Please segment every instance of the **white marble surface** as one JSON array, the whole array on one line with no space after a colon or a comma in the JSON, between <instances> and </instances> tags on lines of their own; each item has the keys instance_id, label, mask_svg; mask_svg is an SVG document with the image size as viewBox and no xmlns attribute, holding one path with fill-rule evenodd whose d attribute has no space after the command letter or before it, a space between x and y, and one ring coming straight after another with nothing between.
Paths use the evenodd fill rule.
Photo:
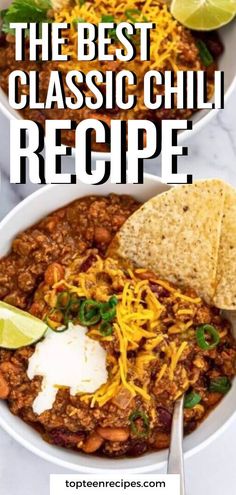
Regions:
<instances>
[{"instance_id":1,"label":"white marble surface","mask_svg":"<svg viewBox=\"0 0 236 495\"><path fill-rule=\"evenodd\" d=\"M213 121L195 136L190 138L188 142L189 150L189 157L181 159L180 166L181 171L193 173L194 178L222 177L236 187L236 89L228 101L224 111L220 111ZM186 461L187 495L223 495L234 495L236 483L235 454L236 434L236 420L219 439L209 446L205 450ZM4 432L0 430L0 495L49 495L49 473L65 473L64 470L38 458L20 446ZM0 217L2 217L25 196L34 190L38 186L26 185L9 185L9 128L7 120L0 114L0 161L1 177L0 200ZM160 166L158 162L149 164L145 170L158 175L160 171Z\"/></svg>"}]
</instances>

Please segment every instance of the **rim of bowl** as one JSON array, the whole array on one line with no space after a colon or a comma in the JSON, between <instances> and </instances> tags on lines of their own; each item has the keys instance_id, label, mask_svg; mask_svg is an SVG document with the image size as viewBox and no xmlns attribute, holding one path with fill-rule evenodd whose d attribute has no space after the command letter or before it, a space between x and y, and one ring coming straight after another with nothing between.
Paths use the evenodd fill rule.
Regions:
<instances>
[{"instance_id":1,"label":"rim of bowl","mask_svg":"<svg viewBox=\"0 0 236 495\"><path fill-rule=\"evenodd\" d=\"M29 441L25 439L18 433L0 416L0 426L15 440L21 445L34 454L45 460L61 467L85 474L100 474L105 472L109 473L113 473L117 472L117 469L95 468L78 464L58 458L57 456L46 452L41 448L34 445ZM236 418L236 410L221 426L206 439L202 441L197 445L184 452L184 458L186 459L190 458L204 449L216 439L221 436ZM26 205L32 198L39 198L44 195L46 191L51 191L61 186L61 184L51 184L43 187L29 195L11 210L0 223L0 229L4 228L8 221L12 219L16 212ZM137 468L133 467L122 469L122 473L135 474L151 473L166 466L168 452L166 449L164 452L166 459L155 463L151 462L149 465L141 466ZM152 174L146 173L144 175L144 179L149 179L154 182L164 184L161 178Z\"/></svg>"},{"instance_id":2,"label":"rim of bowl","mask_svg":"<svg viewBox=\"0 0 236 495\"><path fill-rule=\"evenodd\" d=\"M74 463L60 459L52 454L47 453L42 449L33 445L31 442L26 440L11 427L0 417L0 425L5 432L27 450L48 462L73 471L85 474L94 474L117 473L119 469L99 468L94 468ZM189 459L203 450L226 431L234 421L236 417L236 410L221 427L198 445L184 453L184 459ZM148 473L150 474L157 470L164 468L167 464L167 459L168 451L165 449L166 460L161 461L137 468L134 467L122 469L123 474L143 474Z\"/></svg>"}]
</instances>

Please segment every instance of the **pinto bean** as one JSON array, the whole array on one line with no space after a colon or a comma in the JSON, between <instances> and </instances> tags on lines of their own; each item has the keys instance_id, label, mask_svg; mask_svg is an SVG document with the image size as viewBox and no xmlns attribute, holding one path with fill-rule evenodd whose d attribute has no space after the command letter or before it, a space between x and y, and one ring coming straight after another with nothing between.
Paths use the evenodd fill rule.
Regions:
<instances>
[{"instance_id":1,"label":"pinto bean","mask_svg":"<svg viewBox=\"0 0 236 495\"><path fill-rule=\"evenodd\" d=\"M113 428L105 427L107 428L99 427L97 430L98 434L104 439L113 442L122 442L126 441L129 437L130 433L128 428Z\"/></svg>"},{"instance_id":2,"label":"pinto bean","mask_svg":"<svg viewBox=\"0 0 236 495\"><path fill-rule=\"evenodd\" d=\"M0 399L6 399L8 397L10 390L7 382L3 376L1 372L0 374Z\"/></svg>"},{"instance_id":3,"label":"pinto bean","mask_svg":"<svg viewBox=\"0 0 236 495\"><path fill-rule=\"evenodd\" d=\"M15 43L15 36L9 33L8 33L6 37L6 41L9 43L13 43L11 44Z\"/></svg>"},{"instance_id":4,"label":"pinto bean","mask_svg":"<svg viewBox=\"0 0 236 495\"><path fill-rule=\"evenodd\" d=\"M153 272L151 271L147 270L143 272L135 272L136 276L139 276L137 277L143 280L148 280L154 278L155 278L155 276Z\"/></svg>"},{"instance_id":5,"label":"pinto bean","mask_svg":"<svg viewBox=\"0 0 236 495\"><path fill-rule=\"evenodd\" d=\"M85 441L82 447L82 450L86 453L92 453L96 451L100 448L104 441L104 440L100 435L95 432L91 434L90 434Z\"/></svg>"},{"instance_id":6,"label":"pinto bean","mask_svg":"<svg viewBox=\"0 0 236 495\"><path fill-rule=\"evenodd\" d=\"M100 244L101 243L109 244L109 243L111 240L111 234L108 229L107 229L103 227L96 227L94 233L94 237L96 242Z\"/></svg>"},{"instance_id":7,"label":"pinto bean","mask_svg":"<svg viewBox=\"0 0 236 495\"><path fill-rule=\"evenodd\" d=\"M48 232L52 233L55 230L57 223L56 219L49 219L45 226L45 228Z\"/></svg>"},{"instance_id":8,"label":"pinto bean","mask_svg":"<svg viewBox=\"0 0 236 495\"><path fill-rule=\"evenodd\" d=\"M44 277L46 283L51 286L55 283L61 280L64 276L64 270L63 266L58 263L51 263L46 270Z\"/></svg>"},{"instance_id":9,"label":"pinto bean","mask_svg":"<svg viewBox=\"0 0 236 495\"><path fill-rule=\"evenodd\" d=\"M205 398L204 402L208 407L211 407L218 403L222 397L222 394L221 394L217 392L210 392L209 394L208 392L206 399Z\"/></svg>"},{"instance_id":10,"label":"pinto bean","mask_svg":"<svg viewBox=\"0 0 236 495\"><path fill-rule=\"evenodd\" d=\"M18 366L14 364L9 361L4 361L4 362L0 364L0 370L5 374L17 373L17 375L19 371L19 367Z\"/></svg>"},{"instance_id":11,"label":"pinto bean","mask_svg":"<svg viewBox=\"0 0 236 495\"><path fill-rule=\"evenodd\" d=\"M162 432L158 432L156 435L155 441L154 444L155 447L160 450L163 449L168 448L170 443L170 435L166 433Z\"/></svg>"}]
</instances>

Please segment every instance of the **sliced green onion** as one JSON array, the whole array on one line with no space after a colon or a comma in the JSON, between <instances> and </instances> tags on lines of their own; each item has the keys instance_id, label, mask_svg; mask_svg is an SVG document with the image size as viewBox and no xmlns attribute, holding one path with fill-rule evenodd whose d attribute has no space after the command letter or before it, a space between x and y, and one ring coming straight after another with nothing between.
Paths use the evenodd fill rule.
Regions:
<instances>
[{"instance_id":1,"label":"sliced green onion","mask_svg":"<svg viewBox=\"0 0 236 495\"><path fill-rule=\"evenodd\" d=\"M104 23L112 22L113 24L114 20L114 16L112 15L105 15L105 14L101 16L101 22Z\"/></svg>"},{"instance_id":2,"label":"sliced green onion","mask_svg":"<svg viewBox=\"0 0 236 495\"><path fill-rule=\"evenodd\" d=\"M110 321L115 317L116 313L116 305L118 304L118 300L116 296L112 296L106 303L103 304L102 303L100 308L101 318L106 321Z\"/></svg>"},{"instance_id":3,"label":"sliced green onion","mask_svg":"<svg viewBox=\"0 0 236 495\"><path fill-rule=\"evenodd\" d=\"M83 299L79 298L74 294L71 295L71 296L69 305L68 310L74 313L78 313L80 306L83 301Z\"/></svg>"},{"instance_id":4,"label":"sliced green onion","mask_svg":"<svg viewBox=\"0 0 236 495\"><path fill-rule=\"evenodd\" d=\"M139 9L127 9L125 12L125 14L128 20L130 20L135 23L137 20L137 16L140 16L141 12ZM136 17L133 16L136 15Z\"/></svg>"},{"instance_id":5,"label":"sliced green onion","mask_svg":"<svg viewBox=\"0 0 236 495\"><path fill-rule=\"evenodd\" d=\"M197 42L197 46L199 51L200 58L203 64L207 67L209 67L214 61L214 60L211 54L206 45L202 40L198 40Z\"/></svg>"},{"instance_id":6,"label":"sliced green onion","mask_svg":"<svg viewBox=\"0 0 236 495\"><path fill-rule=\"evenodd\" d=\"M93 300L84 300L81 304L79 312L79 316L81 324L85 326L89 326L94 325L100 321L101 317L100 312L100 308L101 304Z\"/></svg>"},{"instance_id":7,"label":"sliced green onion","mask_svg":"<svg viewBox=\"0 0 236 495\"><path fill-rule=\"evenodd\" d=\"M57 333L62 333L66 331L67 329L68 331L68 323L66 324L61 326L55 329L54 329L51 327L50 326L51 330L52 330Z\"/></svg>"},{"instance_id":8,"label":"sliced green onion","mask_svg":"<svg viewBox=\"0 0 236 495\"><path fill-rule=\"evenodd\" d=\"M114 23L115 21L114 16L112 15L102 15L101 20L101 22L106 23L110 23L108 22ZM110 28L108 31L108 35L111 39L116 40L117 40L116 30L115 26L114 28Z\"/></svg>"},{"instance_id":9,"label":"sliced green onion","mask_svg":"<svg viewBox=\"0 0 236 495\"><path fill-rule=\"evenodd\" d=\"M86 22L85 19L81 18L77 18L73 20L72 23L73 26L76 30L78 23L82 23Z\"/></svg>"},{"instance_id":10,"label":"sliced green onion","mask_svg":"<svg viewBox=\"0 0 236 495\"><path fill-rule=\"evenodd\" d=\"M186 395L184 401L184 408L189 409L190 409L197 405L201 400L201 395L196 392L193 391Z\"/></svg>"},{"instance_id":11,"label":"sliced green onion","mask_svg":"<svg viewBox=\"0 0 236 495\"><path fill-rule=\"evenodd\" d=\"M118 303L118 298L114 295L110 297L109 301L108 301L110 306L113 307L117 305Z\"/></svg>"},{"instance_id":12,"label":"sliced green onion","mask_svg":"<svg viewBox=\"0 0 236 495\"><path fill-rule=\"evenodd\" d=\"M136 435L136 436L143 437L147 436L149 432L150 424L148 416L144 412L139 410L136 410L131 413L129 417L130 425L132 433ZM142 430L139 429L136 424L136 420L141 420L142 422Z\"/></svg>"},{"instance_id":13,"label":"sliced green onion","mask_svg":"<svg viewBox=\"0 0 236 495\"><path fill-rule=\"evenodd\" d=\"M100 312L102 319L108 322L112 320L115 317L116 313L116 307L112 308L107 304L109 303L105 304L101 306L100 311Z\"/></svg>"},{"instance_id":14,"label":"sliced green onion","mask_svg":"<svg viewBox=\"0 0 236 495\"><path fill-rule=\"evenodd\" d=\"M220 340L219 332L218 332L216 328L211 325L207 324L205 324L198 327L197 326L196 332L196 336L197 342L200 348L204 350L209 350L213 349L219 344ZM207 334L211 338L211 342L209 343L206 339Z\"/></svg>"},{"instance_id":15,"label":"sliced green onion","mask_svg":"<svg viewBox=\"0 0 236 495\"><path fill-rule=\"evenodd\" d=\"M219 377L213 378L210 380L209 391L212 392L217 392L222 394L226 394L230 389L231 387L231 383L229 379L227 377L223 376L224 377Z\"/></svg>"},{"instance_id":16,"label":"sliced green onion","mask_svg":"<svg viewBox=\"0 0 236 495\"><path fill-rule=\"evenodd\" d=\"M61 333L67 330L68 328L68 322L63 325L59 326L60 327L55 328L52 326L52 322L53 322L60 325L60 322L55 321L50 318L51 315L55 314L58 310L59 309L53 308L46 317L45 320L46 323L49 328L53 331L59 333Z\"/></svg>"},{"instance_id":17,"label":"sliced green onion","mask_svg":"<svg viewBox=\"0 0 236 495\"><path fill-rule=\"evenodd\" d=\"M66 310L70 304L71 298L70 292L64 291L60 293L59 293L57 297L56 308L62 310Z\"/></svg>"},{"instance_id":18,"label":"sliced green onion","mask_svg":"<svg viewBox=\"0 0 236 495\"><path fill-rule=\"evenodd\" d=\"M113 329L112 325L108 322L105 321L100 325L99 330L102 335L106 337L107 336L108 336L112 335L113 331Z\"/></svg>"},{"instance_id":19,"label":"sliced green onion","mask_svg":"<svg viewBox=\"0 0 236 495\"><path fill-rule=\"evenodd\" d=\"M68 327L69 322L72 321L75 316L75 312L77 317L82 300L78 298L75 294L71 294L66 291L62 291L58 296L55 310L60 310L63 315L64 324Z\"/></svg>"}]
</instances>

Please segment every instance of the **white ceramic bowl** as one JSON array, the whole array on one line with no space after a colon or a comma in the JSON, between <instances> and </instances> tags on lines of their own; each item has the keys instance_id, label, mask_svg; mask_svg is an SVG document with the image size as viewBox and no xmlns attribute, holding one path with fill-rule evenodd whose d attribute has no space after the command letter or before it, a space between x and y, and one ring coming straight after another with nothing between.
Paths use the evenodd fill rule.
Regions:
<instances>
[{"instance_id":1,"label":"white ceramic bowl","mask_svg":"<svg viewBox=\"0 0 236 495\"><path fill-rule=\"evenodd\" d=\"M112 185L108 183L101 186L95 190L93 186L88 186L83 184L71 185L60 185L46 186L23 201L7 215L0 225L0 256L6 254L10 248L12 241L17 234L33 224L52 211L82 196L96 193L100 195L107 194L111 192L128 194L132 195L141 201L147 200L153 196L164 191L169 188L156 177L146 174L144 185ZM139 458L110 459L93 456L89 456L50 445L43 441L39 434L17 417L11 414L5 402L0 401L0 426L25 447L36 454L65 468L71 469L85 473L96 472L105 472L112 470L122 472L139 473L152 472L164 465L167 458L167 450L154 453L148 453ZM208 417L197 430L184 439L184 449L187 457L201 450L211 441L221 434L236 414L235 410L236 398L236 380L232 388L219 405ZM234 326L236 337L236 316Z\"/></svg>"},{"instance_id":2,"label":"white ceramic bowl","mask_svg":"<svg viewBox=\"0 0 236 495\"><path fill-rule=\"evenodd\" d=\"M225 48L223 55L219 58L219 69L225 72L225 100L226 102L235 85L236 77L236 59L233 55L235 50L236 42L236 22L234 19L230 24L219 30L220 36ZM180 144L192 137L200 130L209 123L212 118L217 114L218 110L202 110L195 113L191 118L193 125L193 129L191 132L185 131L180 132L178 142ZM0 108L6 116L10 119L14 118L21 119L20 113L10 107L7 96L0 87ZM97 152L93 152L93 157L96 159L109 159L109 153Z\"/></svg>"}]
</instances>

